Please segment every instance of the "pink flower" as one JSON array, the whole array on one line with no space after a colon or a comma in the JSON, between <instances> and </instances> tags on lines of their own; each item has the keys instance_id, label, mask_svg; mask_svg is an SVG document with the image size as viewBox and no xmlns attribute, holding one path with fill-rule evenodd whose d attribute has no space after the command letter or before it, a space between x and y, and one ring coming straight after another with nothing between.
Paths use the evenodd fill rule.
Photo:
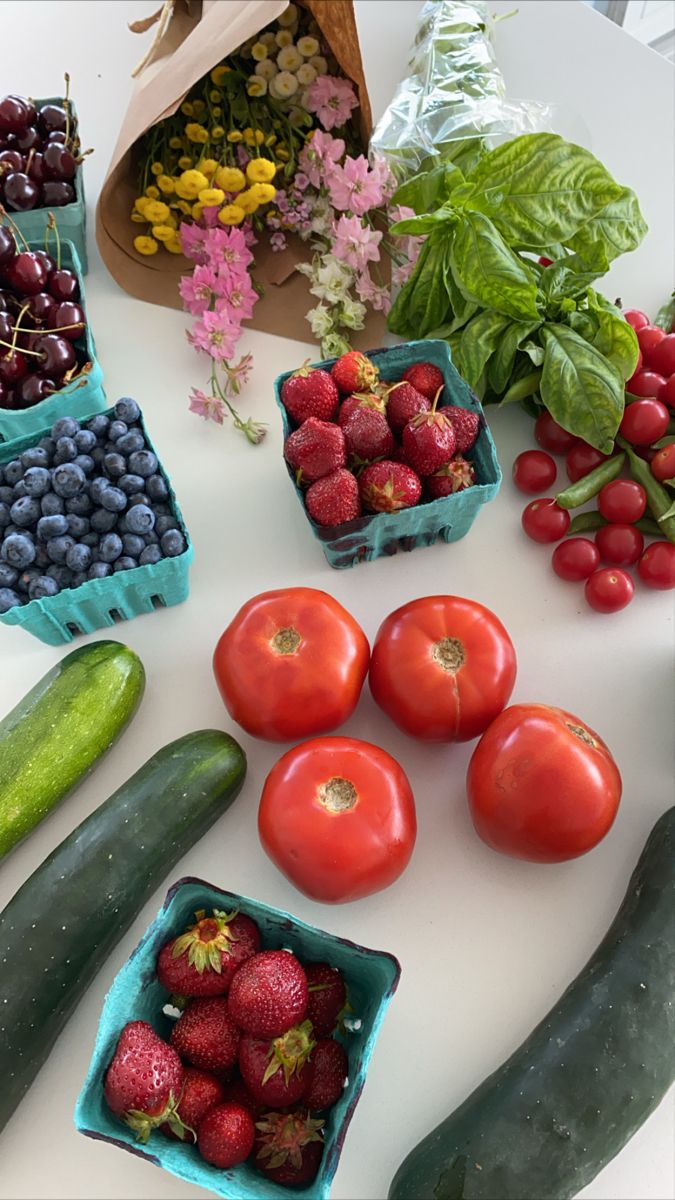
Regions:
<instances>
[{"instance_id":1,"label":"pink flower","mask_svg":"<svg viewBox=\"0 0 675 1200\"><path fill-rule=\"evenodd\" d=\"M184 275L181 279L179 285L179 291L185 306L193 315L200 315L210 308L217 291L217 277L211 266L197 265L191 275Z\"/></svg>"},{"instance_id":2,"label":"pink flower","mask_svg":"<svg viewBox=\"0 0 675 1200\"><path fill-rule=\"evenodd\" d=\"M253 260L253 256L248 247L245 233L240 228L232 227L228 229L219 226L208 231L205 241L205 251L212 266L217 269L223 264L245 270Z\"/></svg>"},{"instance_id":3,"label":"pink flower","mask_svg":"<svg viewBox=\"0 0 675 1200\"><path fill-rule=\"evenodd\" d=\"M349 210L358 215L362 215L370 209L380 205L383 199L381 187L378 181L369 169L366 158L362 155L355 159L347 156L343 167L334 164L327 182L332 204L337 210Z\"/></svg>"},{"instance_id":4,"label":"pink flower","mask_svg":"<svg viewBox=\"0 0 675 1200\"><path fill-rule=\"evenodd\" d=\"M332 248L332 253L343 262L359 271L363 270L369 261L380 261L379 244L383 236L382 232L373 230L366 226L362 225L360 218L355 216L347 217L343 215L339 219L335 227Z\"/></svg>"},{"instance_id":5,"label":"pink flower","mask_svg":"<svg viewBox=\"0 0 675 1200\"><path fill-rule=\"evenodd\" d=\"M410 207L401 205L393 205L388 210L388 217L391 224L404 220L412 218L416 215L414 209Z\"/></svg>"},{"instance_id":6,"label":"pink flower","mask_svg":"<svg viewBox=\"0 0 675 1200\"><path fill-rule=\"evenodd\" d=\"M224 387L226 395L238 395L243 387L247 382L253 366L253 357L250 353L243 356L238 363L233 366L225 365L224 369L226 377Z\"/></svg>"},{"instance_id":7,"label":"pink flower","mask_svg":"<svg viewBox=\"0 0 675 1200\"><path fill-rule=\"evenodd\" d=\"M246 273L235 275L227 273L219 276L218 297L216 304L216 312L225 314L231 322L239 324L252 316L254 306L258 297L251 283L250 278Z\"/></svg>"},{"instance_id":8,"label":"pink flower","mask_svg":"<svg viewBox=\"0 0 675 1200\"><path fill-rule=\"evenodd\" d=\"M189 401L189 411L193 412L207 420L211 420L222 425L226 414L224 403L221 399L213 395L209 395L197 388L192 388Z\"/></svg>"},{"instance_id":9,"label":"pink flower","mask_svg":"<svg viewBox=\"0 0 675 1200\"><path fill-rule=\"evenodd\" d=\"M358 278L356 282L356 290L361 301L368 304L376 311L381 311L386 314L391 309L391 299L387 288L376 285L366 269Z\"/></svg>"},{"instance_id":10,"label":"pink flower","mask_svg":"<svg viewBox=\"0 0 675 1200\"><path fill-rule=\"evenodd\" d=\"M188 340L193 347L206 353L216 361L223 361L228 360L234 356L237 341L241 333L241 328L239 324L232 321L231 317L227 311L206 311L187 334Z\"/></svg>"},{"instance_id":11,"label":"pink flower","mask_svg":"<svg viewBox=\"0 0 675 1200\"><path fill-rule=\"evenodd\" d=\"M374 155L371 166L372 173L379 185L383 195L383 199L388 200L396 190L397 184L396 180L388 164L384 158L378 155Z\"/></svg>"},{"instance_id":12,"label":"pink flower","mask_svg":"<svg viewBox=\"0 0 675 1200\"><path fill-rule=\"evenodd\" d=\"M220 206L209 206L202 209L201 223L209 229L217 227L218 223L218 214L220 210Z\"/></svg>"},{"instance_id":13,"label":"pink flower","mask_svg":"<svg viewBox=\"0 0 675 1200\"><path fill-rule=\"evenodd\" d=\"M305 145L300 153L298 160L301 171L306 174L313 187L320 187L324 171L342 158L345 151L345 145L344 141L323 133L320 129L316 129L313 134L311 140Z\"/></svg>"},{"instance_id":14,"label":"pink flower","mask_svg":"<svg viewBox=\"0 0 675 1200\"><path fill-rule=\"evenodd\" d=\"M184 255L196 262L202 264L206 261L206 245L207 231L198 225L182 223L180 227L180 235L181 243Z\"/></svg>"},{"instance_id":15,"label":"pink flower","mask_svg":"<svg viewBox=\"0 0 675 1200\"><path fill-rule=\"evenodd\" d=\"M301 192L305 191L310 184L310 180L307 174L299 170L295 175L293 183L295 189Z\"/></svg>"},{"instance_id":16,"label":"pink flower","mask_svg":"<svg viewBox=\"0 0 675 1200\"><path fill-rule=\"evenodd\" d=\"M287 240L285 234L279 231L273 233L270 237L270 245L273 251L278 252L285 250L287 245Z\"/></svg>"},{"instance_id":17,"label":"pink flower","mask_svg":"<svg viewBox=\"0 0 675 1200\"><path fill-rule=\"evenodd\" d=\"M323 127L328 130L344 125L348 120L353 109L358 107L358 101L351 83L343 78L320 74L309 87L306 96L306 106L308 111L316 114Z\"/></svg>"}]
</instances>

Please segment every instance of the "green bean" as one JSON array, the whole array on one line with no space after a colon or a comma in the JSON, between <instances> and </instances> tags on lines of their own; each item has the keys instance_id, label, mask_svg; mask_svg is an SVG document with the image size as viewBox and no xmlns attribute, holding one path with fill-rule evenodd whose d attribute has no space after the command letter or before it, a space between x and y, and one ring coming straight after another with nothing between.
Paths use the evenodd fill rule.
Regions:
<instances>
[{"instance_id":1,"label":"green bean","mask_svg":"<svg viewBox=\"0 0 675 1200\"><path fill-rule=\"evenodd\" d=\"M614 480L618 477L625 461L625 454L620 453L603 462L592 471L571 485L556 496L556 501L559 506L565 509L571 509L579 507L597 495L605 484Z\"/></svg>"},{"instance_id":2,"label":"green bean","mask_svg":"<svg viewBox=\"0 0 675 1200\"><path fill-rule=\"evenodd\" d=\"M597 510L577 514L574 518L573 518L567 531L568 535L573 535L597 530L598 529L609 523Z\"/></svg>"},{"instance_id":3,"label":"green bean","mask_svg":"<svg viewBox=\"0 0 675 1200\"><path fill-rule=\"evenodd\" d=\"M662 535L675 544L675 513L670 511L674 508L672 497L661 483L655 479L648 464L634 452L631 446L622 438L618 436L617 441L627 453L631 473L635 481L642 485L646 493L648 504L658 523Z\"/></svg>"}]
</instances>

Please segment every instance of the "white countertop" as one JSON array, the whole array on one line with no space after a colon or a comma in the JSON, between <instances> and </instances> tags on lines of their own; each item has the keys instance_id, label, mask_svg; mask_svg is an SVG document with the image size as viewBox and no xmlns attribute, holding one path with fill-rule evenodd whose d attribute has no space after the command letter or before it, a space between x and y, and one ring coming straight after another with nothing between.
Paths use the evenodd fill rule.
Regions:
<instances>
[{"instance_id":1,"label":"white countertop","mask_svg":"<svg viewBox=\"0 0 675 1200\"><path fill-rule=\"evenodd\" d=\"M281 462L281 436L270 382L315 352L313 346L252 333L242 343L255 357L255 373L241 408L271 424L268 439L255 449L230 429L206 425L187 413L187 389L202 385L202 365L184 339L185 315L139 303L122 293L102 268L93 243L93 205L126 104L130 73L147 43L127 32L126 22L154 12L160 0L1 0L2 90L45 95L59 93L63 71L70 70L85 145L97 147L86 167L91 259L86 298L109 396L135 395L175 485L196 549L191 596L186 605L137 619L112 632L140 653L149 676L145 701L124 738L83 786L0 866L0 908L65 835L162 745L192 729L221 726L239 736L249 756L249 778L235 806L186 857L165 884L188 873L281 907L315 924L398 955L403 969L401 985L387 1016L333 1185L333 1200L383 1200L394 1172L407 1151L522 1041L582 966L609 926L652 824L673 801L673 594L638 589L631 607L612 617L590 612L577 585L563 584L551 573L548 551L522 536L518 517L525 502L508 481L513 457L531 443L532 423L518 410L488 413L505 475L502 493L480 516L467 539L337 572L329 568L305 524ZM266 589L295 583L329 590L354 613L371 639L386 613L415 596L444 591L471 597L494 609L514 639L520 664L513 700L547 702L567 708L599 731L614 752L624 779L624 799L614 828L593 854L561 866L534 866L494 854L475 837L467 812L463 781L472 746L423 746L400 736L366 694L344 732L376 742L402 761L418 801L419 836L411 865L394 888L354 905L330 907L308 902L281 877L258 846L256 818L260 786L282 748L255 742L231 727L211 676L211 653L224 626L247 598ZM496 48L512 95L547 100L559 105L556 129L586 142L620 181L635 188L651 230L642 247L614 266L605 291L653 314L673 287L673 66L584 5L568 0L529 0L496 31ZM140 914L94 981L0 1143L0 1198L186 1200L206 1194L110 1146L85 1139L74 1130L71 1113L89 1060L104 993L161 903L164 885ZM673 1092L621 1153L582 1194L588 1200L671 1200L673 1192ZM375 114L379 115L404 69L419 0L356 0L364 57ZM63 654L14 629L0 627L0 714L10 709Z\"/></svg>"}]
</instances>

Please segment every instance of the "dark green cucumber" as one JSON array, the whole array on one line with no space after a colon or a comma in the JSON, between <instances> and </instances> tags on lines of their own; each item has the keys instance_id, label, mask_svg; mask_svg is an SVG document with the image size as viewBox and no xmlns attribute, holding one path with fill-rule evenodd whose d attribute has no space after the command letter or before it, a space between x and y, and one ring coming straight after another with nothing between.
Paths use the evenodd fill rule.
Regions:
<instances>
[{"instance_id":1,"label":"dark green cucumber","mask_svg":"<svg viewBox=\"0 0 675 1200\"><path fill-rule=\"evenodd\" d=\"M89 772L98 760L115 742L136 712L144 691L145 673L141 661L132 650L115 641L104 640L76 649L49 671L0 724L0 859L30 832Z\"/></svg>"},{"instance_id":2,"label":"dark green cucumber","mask_svg":"<svg viewBox=\"0 0 675 1200\"><path fill-rule=\"evenodd\" d=\"M71 834L28 879L0 916L0 1131L12 1115L50 1051L58 1035L88 985L152 892L162 883L173 866L230 805L241 788L247 768L244 752L233 738L220 731L199 731L176 740L159 751Z\"/></svg>"},{"instance_id":3,"label":"dark green cucumber","mask_svg":"<svg viewBox=\"0 0 675 1200\"><path fill-rule=\"evenodd\" d=\"M627 894L608 932L587 964L542 1022L514 1054L409 1154L397 1171L389 1192L389 1200L566 1200L577 1195L624 1146L658 1104L675 1077L675 806L655 825L629 883Z\"/></svg>"}]
</instances>

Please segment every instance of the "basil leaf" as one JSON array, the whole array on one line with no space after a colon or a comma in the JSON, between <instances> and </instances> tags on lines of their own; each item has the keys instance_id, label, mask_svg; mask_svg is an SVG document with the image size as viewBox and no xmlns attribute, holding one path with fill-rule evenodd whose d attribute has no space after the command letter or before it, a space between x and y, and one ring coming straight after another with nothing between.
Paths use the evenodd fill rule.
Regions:
<instances>
[{"instance_id":1,"label":"basil leaf","mask_svg":"<svg viewBox=\"0 0 675 1200\"><path fill-rule=\"evenodd\" d=\"M481 213L467 211L455 231L452 253L453 270L460 289L467 298L487 308L491 308L516 319L538 318L537 301L537 278L535 272L509 248L488 217Z\"/></svg>"},{"instance_id":2,"label":"basil leaf","mask_svg":"<svg viewBox=\"0 0 675 1200\"><path fill-rule=\"evenodd\" d=\"M462 327L476 312L479 306L474 302L470 301L462 292L456 278L453 267L453 257L450 253L445 260L445 283L450 302L450 309L453 316L451 324L451 333Z\"/></svg>"},{"instance_id":3,"label":"basil leaf","mask_svg":"<svg viewBox=\"0 0 675 1200\"><path fill-rule=\"evenodd\" d=\"M546 306L553 305L565 298L576 298L584 294L590 285L599 276L593 271L587 271L578 272L574 267L582 265L575 255L565 259L543 270L539 279L539 285L542 301ZM570 265L573 257L576 263Z\"/></svg>"},{"instance_id":4,"label":"basil leaf","mask_svg":"<svg viewBox=\"0 0 675 1200\"><path fill-rule=\"evenodd\" d=\"M453 207L443 206L434 212L403 219L395 223L391 227L390 232L396 236L405 235L419 236L431 233L441 225L445 223L453 224L458 219Z\"/></svg>"},{"instance_id":5,"label":"basil leaf","mask_svg":"<svg viewBox=\"0 0 675 1200\"><path fill-rule=\"evenodd\" d=\"M540 322L511 322L500 338L495 350L488 363L488 380L491 390L499 396L506 390L513 372L517 350L524 341L538 329Z\"/></svg>"},{"instance_id":6,"label":"basil leaf","mask_svg":"<svg viewBox=\"0 0 675 1200\"><path fill-rule=\"evenodd\" d=\"M443 323L449 308L449 297L445 282L448 257L451 251L451 240L443 233L437 232L424 243L413 274L399 294L389 314L388 325L391 330L404 336L424 337L429 332Z\"/></svg>"},{"instance_id":7,"label":"basil leaf","mask_svg":"<svg viewBox=\"0 0 675 1200\"><path fill-rule=\"evenodd\" d=\"M597 268L599 273L604 273L612 261L621 254L635 249L643 239L648 228L641 213L637 197L631 189L625 187L620 189L620 194L608 204L568 241L567 245L579 255L589 267Z\"/></svg>"},{"instance_id":8,"label":"basil leaf","mask_svg":"<svg viewBox=\"0 0 675 1200\"><path fill-rule=\"evenodd\" d=\"M604 454L610 454L624 408L624 393L623 378L615 366L607 360L599 350L587 342L568 326L554 323L542 326L541 335L545 350L543 369L540 385L540 393L543 403L557 422L570 432L582 438Z\"/></svg>"},{"instance_id":9,"label":"basil leaf","mask_svg":"<svg viewBox=\"0 0 675 1200\"><path fill-rule=\"evenodd\" d=\"M599 327L599 322L596 314L587 310L578 310L569 314L567 318L567 324L585 340L591 343L593 342Z\"/></svg>"},{"instance_id":10,"label":"basil leaf","mask_svg":"<svg viewBox=\"0 0 675 1200\"><path fill-rule=\"evenodd\" d=\"M445 146L443 153L445 157L457 166L465 176L477 165L486 152L484 139L480 137L473 138L462 138Z\"/></svg>"},{"instance_id":11,"label":"basil leaf","mask_svg":"<svg viewBox=\"0 0 675 1200\"><path fill-rule=\"evenodd\" d=\"M453 358L456 368L471 388L475 388L482 374L486 364L497 344L500 336L510 323L510 319L502 314L489 310L483 310L462 329L459 338L454 341L456 348Z\"/></svg>"},{"instance_id":12,"label":"basil leaf","mask_svg":"<svg viewBox=\"0 0 675 1200\"><path fill-rule=\"evenodd\" d=\"M675 321L675 292L673 292L671 299L660 308L654 320L654 324L669 334L673 328Z\"/></svg>"},{"instance_id":13,"label":"basil leaf","mask_svg":"<svg viewBox=\"0 0 675 1200\"><path fill-rule=\"evenodd\" d=\"M617 310L611 313L608 309L600 308L594 314L598 324L597 330L592 338L588 339L597 350L617 368L623 380L630 379L637 365L639 346L636 334L633 329Z\"/></svg>"},{"instance_id":14,"label":"basil leaf","mask_svg":"<svg viewBox=\"0 0 675 1200\"><path fill-rule=\"evenodd\" d=\"M441 205L450 197L453 185L465 182L461 169L451 162L442 162L427 171L423 171L399 186L389 204L412 208L416 214L428 214Z\"/></svg>"},{"instance_id":15,"label":"basil leaf","mask_svg":"<svg viewBox=\"0 0 675 1200\"><path fill-rule=\"evenodd\" d=\"M529 340L523 343L522 348L523 352L527 354L534 366L538 367L542 366L544 359L544 351L542 347L535 342Z\"/></svg>"},{"instance_id":16,"label":"basil leaf","mask_svg":"<svg viewBox=\"0 0 675 1200\"><path fill-rule=\"evenodd\" d=\"M606 169L590 152L554 134L541 133L521 136L488 152L469 175L468 181L476 186L476 194L470 201L470 206L491 216L498 229L510 243L519 247L542 250L554 242L566 243L593 218L621 195L622 190Z\"/></svg>"}]
</instances>

